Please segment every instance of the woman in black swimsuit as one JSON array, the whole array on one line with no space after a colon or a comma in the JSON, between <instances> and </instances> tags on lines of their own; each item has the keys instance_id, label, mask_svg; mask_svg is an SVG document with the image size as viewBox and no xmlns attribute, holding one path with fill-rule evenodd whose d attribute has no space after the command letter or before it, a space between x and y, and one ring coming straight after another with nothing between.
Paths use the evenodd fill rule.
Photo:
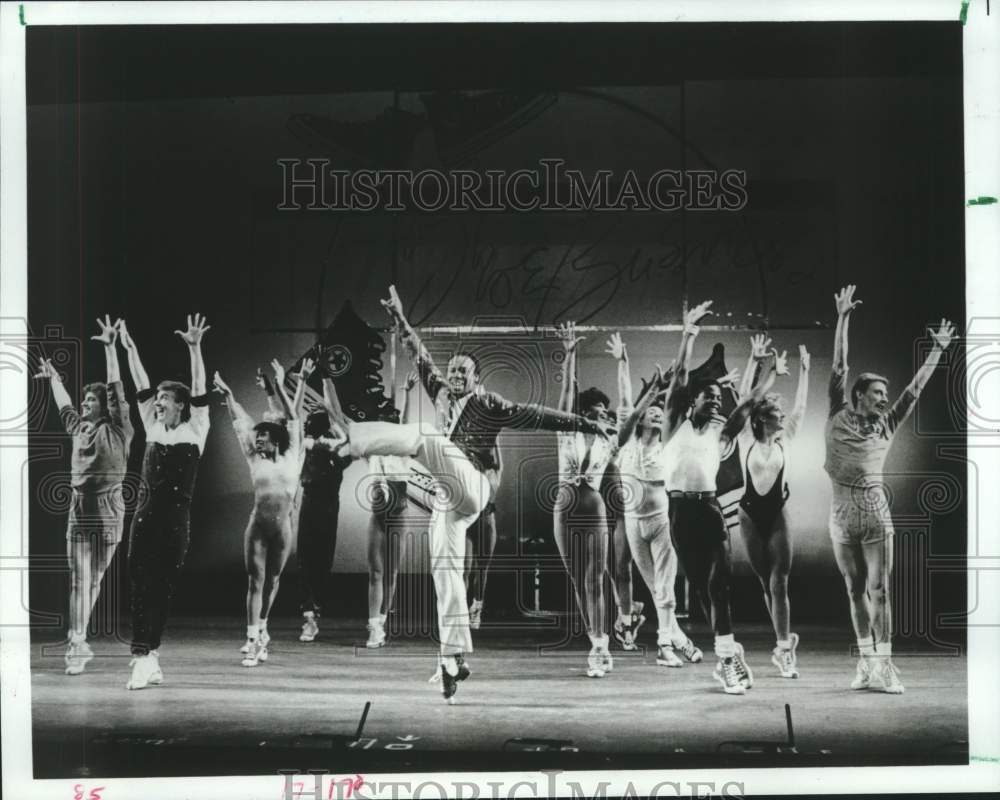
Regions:
<instances>
[{"instance_id":1,"label":"woman in black swimsuit","mask_svg":"<svg viewBox=\"0 0 1000 800\"><path fill-rule=\"evenodd\" d=\"M796 651L799 636L790 632L790 608L787 586L792 557L792 548L785 505L790 493L785 478L786 456L784 444L795 436L804 417L808 387L809 353L800 345L800 372L794 408L787 418L782 408L782 397L769 393L753 408L750 418L753 441L747 450L745 494L740 503L741 530L751 564L763 587L764 597L776 635L777 642L771 660L784 678L798 678ZM752 339L752 355L746 378L753 374L756 360L767 356L769 340L760 335ZM778 359L778 374L788 374L783 353Z\"/></svg>"}]
</instances>

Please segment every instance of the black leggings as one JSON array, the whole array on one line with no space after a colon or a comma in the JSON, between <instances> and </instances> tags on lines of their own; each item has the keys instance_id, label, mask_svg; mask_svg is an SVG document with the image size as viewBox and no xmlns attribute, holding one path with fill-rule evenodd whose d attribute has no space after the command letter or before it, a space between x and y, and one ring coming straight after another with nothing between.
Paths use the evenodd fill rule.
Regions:
<instances>
[{"instance_id":1,"label":"black leggings","mask_svg":"<svg viewBox=\"0 0 1000 800\"><path fill-rule=\"evenodd\" d=\"M328 597L330 576L335 553L340 505L338 492L331 494L326 485L320 484L315 487L309 486L303 488L298 525L297 555L299 568L302 601L301 612L310 611L319 616L323 601Z\"/></svg>"},{"instance_id":2,"label":"black leggings","mask_svg":"<svg viewBox=\"0 0 1000 800\"><path fill-rule=\"evenodd\" d=\"M721 509L715 498L701 499L671 497L669 501L671 537L681 565L693 591L716 635L732 634L730 603L731 563L728 535Z\"/></svg>"},{"instance_id":3,"label":"black leggings","mask_svg":"<svg viewBox=\"0 0 1000 800\"><path fill-rule=\"evenodd\" d=\"M135 517L130 532L128 557L131 591L132 636L131 651L133 655L146 655L149 651L158 649L165 626L169 603L190 543L190 507L188 502L170 497L159 499L153 497Z\"/></svg>"}]
</instances>

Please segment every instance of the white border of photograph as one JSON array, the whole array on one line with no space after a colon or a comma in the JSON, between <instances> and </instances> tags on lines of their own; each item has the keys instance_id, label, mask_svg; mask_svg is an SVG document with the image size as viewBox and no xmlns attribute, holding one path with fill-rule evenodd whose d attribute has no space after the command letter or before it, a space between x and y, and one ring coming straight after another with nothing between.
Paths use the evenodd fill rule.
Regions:
<instances>
[{"instance_id":1,"label":"white border of photograph","mask_svg":"<svg viewBox=\"0 0 1000 800\"><path fill-rule=\"evenodd\" d=\"M822 0L689 0L685 2L532 2L509 0L502 2L353 2L3 3L0 15L0 335L27 332L27 252L25 42L25 25L270 24L356 22L622 22L898 21L917 20L956 21L965 13L963 33L966 199L1000 194L1000 0L988 17L986 0L913 0L833 2ZM727 795L864 792L969 792L1000 788L1000 719L996 673L1000 658L1000 513L995 487L1000 484L1000 447L991 442L969 450L969 508L979 508L976 552L969 551L968 667L970 766L954 767L753 769L616 772L371 775L357 797L409 797L399 782L410 780L421 796L440 796L430 781L442 784L449 796L492 797L530 797L572 793L571 780L589 797L627 795L696 796L710 790ZM27 487L20 481L28 437L4 437L0 453L0 696L4 796L18 800L72 799L80 779L33 781L31 736L27 566ZM967 321L960 332L1000 334L1000 204L966 206ZM102 800L246 797L280 800L285 779L274 777L103 779L83 783L103 786ZM28 395L23 373L0 368L0 421L25 412ZM1000 390L968 398L980 420L1000 421ZM983 386L996 390L1000 363L980 367L993 373Z\"/></svg>"}]
</instances>

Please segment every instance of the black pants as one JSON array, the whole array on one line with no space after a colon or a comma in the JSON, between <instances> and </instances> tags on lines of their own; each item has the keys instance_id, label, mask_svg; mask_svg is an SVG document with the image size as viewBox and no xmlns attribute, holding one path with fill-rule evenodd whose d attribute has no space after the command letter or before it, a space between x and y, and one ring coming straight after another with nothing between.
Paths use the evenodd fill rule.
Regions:
<instances>
[{"instance_id":1,"label":"black pants","mask_svg":"<svg viewBox=\"0 0 1000 800\"><path fill-rule=\"evenodd\" d=\"M190 539L190 501L173 497L158 498L154 496L136 514L130 531L128 561L131 591L132 636L131 651L133 655L144 655L159 648L167 617L169 602L175 589L178 576L188 550Z\"/></svg>"},{"instance_id":2,"label":"black pants","mask_svg":"<svg viewBox=\"0 0 1000 800\"><path fill-rule=\"evenodd\" d=\"M328 596L329 577L335 553L340 505L338 492L330 493L327 486L322 485L312 486L303 487L298 525L297 554L299 569L302 601L301 612L312 612L319 616L323 602Z\"/></svg>"},{"instance_id":3,"label":"black pants","mask_svg":"<svg viewBox=\"0 0 1000 800\"><path fill-rule=\"evenodd\" d=\"M680 563L695 595L716 635L732 634L730 603L731 563L728 534L721 508L715 498L701 499L671 497L669 501L670 533Z\"/></svg>"}]
</instances>

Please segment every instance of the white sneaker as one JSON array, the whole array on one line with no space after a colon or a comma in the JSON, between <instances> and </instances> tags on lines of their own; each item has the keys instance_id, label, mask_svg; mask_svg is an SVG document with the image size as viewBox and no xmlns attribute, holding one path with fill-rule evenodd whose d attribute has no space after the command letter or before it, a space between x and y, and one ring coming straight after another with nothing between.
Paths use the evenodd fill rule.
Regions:
<instances>
[{"instance_id":1,"label":"white sneaker","mask_svg":"<svg viewBox=\"0 0 1000 800\"><path fill-rule=\"evenodd\" d=\"M480 630L482 618L483 602L481 600L474 600L469 609L469 625L472 630Z\"/></svg>"},{"instance_id":2,"label":"white sneaker","mask_svg":"<svg viewBox=\"0 0 1000 800\"><path fill-rule=\"evenodd\" d=\"M905 689L900 679L897 668L887 656L878 660L872 672L872 677L870 689L891 694L903 694Z\"/></svg>"},{"instance_id":3,"label":"white sneaker","mask_svg":"<svg viewBox=\"0 0 1000 800\"><path fill-rule=\"evenodd\" d=\"M249 637L240 649L240 654L247 654L250 650L252 644L254 640Z\"/></svg>"},{"instance_id":4,"label":"white sneaker","mask_svg":"<svg viewBox=\"0 0 1000 800\"><path fill-rule=\"evenodd\" d=\"M740 680L744 687L748 689L753 686L753 674L745 658L744 648L739 642L735 642L735 653L734 660Z\"/></svg>"},{"instance_id":5,"label":"white sneaker","mask_svg":"<svg viewBox=\"0 0 1000 800\"><path fill-rule=\"evenodd\" d=\"M605 676L606 672L604 665L604 659L599 645L594 645L588 655L588 660L587 677L596 678L601 678Z\"/></svg>"},{"instance_id":6,"label":"white sneaker","mask_svg":"<svg viewBox=\"0 0 1000 800\"><path fill-rule=\"evenodd\" d=\"M614 665L613 659L608 647L609 639L605 634L602 644L599 647L599 651L602 661L601 661L603 670L607 673L613 671Z\"/></svg>"},{"instance_id":7,"label":"white sneaker","mask_svg":"<svg viewBox=\"0 0 1000 800\"><path fill-rule=\"evenodd\" d=\"M675 668L679 668L683 666L683 662L674 652L671 644L663 644L658 646L656 661L657 665Z\"/></svg>"},{"instance_id":8,"label":"white sneaker","mask_svg":"<svg viewBox=\"0 0 1000 800\"><path fill-rule=\"evenodd\" d=\"M266 630L261 630L259 633L259 643L260 645L258 653L258 660L261 662L266 662L269 654L268 648L271 638Z\"/></svg>"},{"instance_id":9,"label":"white sneaker","mask_svg":"<svg viewBox=\"0 0 1000 800\"><path fill-rule=\"evenodd\" d=\"M375 649L384 646L386 641L386 634L383 626L380 621L375 623L369 623L367 627L369 634L366 644L366 648Z\"/></svg>"},{"instance_id":10,"label":"white sneaker","mask_svg":"<svg viewBox=\"0 0 1000 800\"><path fill-rule=\"evenodd\" d=\"M742 681L737 666L737 660L735 657L719 658L712 675L723 687L726 694L743 695L746 691L746 687Z\"/></svg>"},{"instance_id":11,"label":"white sneaker","mask_svg":"<svg viewBox=\"0 0 1000 800\"><path fill-rule=\"evenodd\" d=\"M259 640L253 639L248 642L250 646L248 651L241 662L244 667L256 667L260 662L260 653L263 648Z\"/></svg>"},{"instance_id":12,"label":"white sneaker","mask_svg":"<svg viewBox=\"0 0 1000 800\"><path fill-rule=\"evenodd\" d=\"M313 642L318 633L318 626L314 612L303 612L304 621L299 639L302 642Z\"/></svg>"},{"instance_id":13,"label":"white sneaker","mask_svg":"<svg viewBox=\"0 0 1000 800\"><path fill-rule=\"evenodd\" d=\"M155 668L152 674L149 678L149 684L154 685L161 685L163 682L163 674L160 668L158 658L158 650L150 650L150 655L154 660Z\"/></svg>"},{"instance_id":14,"label":"white sneaker","mask_svg":"<svg viewBox=\"0 0 1000 800\"><path fill-rule=\"evenodd\" d=\"M862 655L859 659L856 669L856 673L850 687L853 690L861 690L868 689L871 683L872 677L872 665L868 657Z\"/></svg>"},{"instance_id":15,"label":"white sneaker","mask_svg":"<svg viewBox=\"0 0 1000 800\"><path fill-rule=\"evenodd\" d=\"M65 656L65 675L78 675L82 673L86 665L94 656L93 652L88 644L84 639L77 642L71 642L67 649Z\"/></svg>"},{"instance_id":16,"label":"white sneaker","mask_svg":"<svg viewBox=\"0 0 1000 800\"><path fill-rule=\"evenodd\" d=\"M151 683L151 679L156 677L159 670L157 658L150 653L146 655L133 657L130 662L130 666L132 670L130 677L126 684L126 688L130 690L137 690L145 688ZM159 678L162 682L162 673Z\"/></svg>"},{"instance_id":17,"label":"white sneaker","mask_svg":"<svg viewBox=\"0 0 1000 800\"><path fill-rule=\"evenodd\" d=\"M772 652L772 662L779 670L781 677L794 679L799 677L797 666L796 650L799 639L798 634L792 633L790 636L790 649L786 650L776 647Z\"/></svg>"},{"instance_id":18,"label":"white sneaker","mask_svg":"<svg viewBox=\"0 0 1000 800\"><path fill-rule=\"evenodd\" d=\"M674 647L680 650L685 659L690 663L700 663L703 659L703 653L689 638L679 645L674 642Z\"/></svg>"}]
</instances>

